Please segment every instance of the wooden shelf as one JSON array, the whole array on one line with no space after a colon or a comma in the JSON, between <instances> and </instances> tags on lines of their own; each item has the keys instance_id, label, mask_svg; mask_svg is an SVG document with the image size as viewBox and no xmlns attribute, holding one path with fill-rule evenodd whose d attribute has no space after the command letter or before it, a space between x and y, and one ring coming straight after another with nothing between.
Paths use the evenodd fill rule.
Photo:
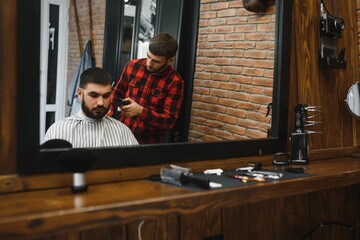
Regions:
<instances>
[{"instance_id":1,"label":"wooden shelf","mask_svg":"<svg viewBox=\"0 0 360 240\"><path fill-rule=\"evenodd\" d=\"M22 239L26 236L42 236L89 229L96 227L103 227L126 223L136 220L149 219L176 213L185 214L195 213L204 209L237 206L243 204L255 203L264 200L274 199L327 189L347 186L360 183L360 159L350 158L340 158L336 159L317 161L305 166L308 172L315 175L301 178L230 188L196 192L182 188L145 180L108 184L90 186L88 193L72 194L68 188L6 194L0 195L0 239L6 239L15 238Z\"/></svg>"}]
</instances>

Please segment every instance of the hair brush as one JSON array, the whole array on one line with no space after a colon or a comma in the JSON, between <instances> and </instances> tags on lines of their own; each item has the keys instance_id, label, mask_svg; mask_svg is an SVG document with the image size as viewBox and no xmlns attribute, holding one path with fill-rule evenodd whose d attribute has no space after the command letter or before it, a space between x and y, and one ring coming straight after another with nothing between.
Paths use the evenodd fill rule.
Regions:
<instances>
[{"instance_id":1,"label":"hair brush","mask_svg":"<svg viewBox=\"0 0 360 240\"><path fill-rule=\"evenodd\" d=\"M163 182L165 182L179 186L181 186L187 184L192 184L205 189L222 187L222 185L218 183L212 182L211 182L207 179L203 179L194 177L192 173L188 171L183 171L179 168L173 167L172 165L172 168L161 168L160 177Z\"/></svg>"}]
</instances>

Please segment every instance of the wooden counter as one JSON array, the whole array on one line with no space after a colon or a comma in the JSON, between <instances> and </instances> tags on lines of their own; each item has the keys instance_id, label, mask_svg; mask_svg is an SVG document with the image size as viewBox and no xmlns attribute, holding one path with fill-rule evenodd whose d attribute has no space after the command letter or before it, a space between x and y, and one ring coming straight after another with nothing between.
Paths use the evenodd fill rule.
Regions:
<instances>
[{"instance_id":1,"label":"wooden counter","mask_svg":"<svg viewBox=\"0 0 360 240\"><path fill-rule=\"evenodd\" d=\"M154 219L175 214L189 215L208 209L217 209L235 207L240 205L257 203L262 201L281 198L349 186L360 184L360 159L348 158L341 158L337 159L325 160L312 162L306 166L308 172L316 175L270 183L260 183L253 185L222 189L197 192L146 180L89 186L88 193L72 194L68 188L4 194L0 195L0 239L25 239L30 236L35 237L50 236L63 233L124 224L137 220L148 219Z\"/></svg>"}]
</instances>

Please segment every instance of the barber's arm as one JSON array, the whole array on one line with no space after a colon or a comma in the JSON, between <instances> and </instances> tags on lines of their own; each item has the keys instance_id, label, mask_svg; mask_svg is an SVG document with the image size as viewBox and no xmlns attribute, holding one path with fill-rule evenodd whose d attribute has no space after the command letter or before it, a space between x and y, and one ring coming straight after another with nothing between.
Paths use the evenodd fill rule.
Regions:
<instances>
[{"instance_id":1,"label":"barber's arm","mask_svg":"<svg viewBox=\"0 0 360 240\"><path fill-rule=\"evenodd\" d=\"M126 71L127 68L125 67L123 72L120 77L117 83L113 89L110 98L110 107L109 111L107 115L111 117L118 118L118 114L114 114L117 112L117 106L118 108L120 104L117 103L120 103L125 98L126 90L127 90L129 85L128 83Z\"/></svg>"}]
</instances>

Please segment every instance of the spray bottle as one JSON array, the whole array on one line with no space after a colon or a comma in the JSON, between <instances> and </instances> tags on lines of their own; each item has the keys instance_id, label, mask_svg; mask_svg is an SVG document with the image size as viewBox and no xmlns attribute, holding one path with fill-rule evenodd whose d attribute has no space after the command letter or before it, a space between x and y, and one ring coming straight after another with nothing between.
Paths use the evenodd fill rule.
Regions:
<instances>
[{"instance_id":1,"label":"spray bottle","mask_svg":"<svg viewBox=\"0 0 360 240\"><path fill-rule=\"evenodd\" d=\"M294 164L308 164L308 140L306 131L304 129L304 119L307 119L307 105L303 104L298 104L295 108L295 130L291 135L291 162Z\"/></svg>"},{"instance_id":2,"label":"spray bottle","mask_svg":"<svg viewBox=\"0 0 360 240\"><path fill-rule=\"evenodd\" d=\"M311 106L304 104L298 104L295 108L295 131L291 135L291 163L296 164L308 164L309 156L308 157L309 152L308 135L312 134L323 133L319 129L321 123L321 117L322 107L318 106Z\"/></svg>"}]
</instances>

